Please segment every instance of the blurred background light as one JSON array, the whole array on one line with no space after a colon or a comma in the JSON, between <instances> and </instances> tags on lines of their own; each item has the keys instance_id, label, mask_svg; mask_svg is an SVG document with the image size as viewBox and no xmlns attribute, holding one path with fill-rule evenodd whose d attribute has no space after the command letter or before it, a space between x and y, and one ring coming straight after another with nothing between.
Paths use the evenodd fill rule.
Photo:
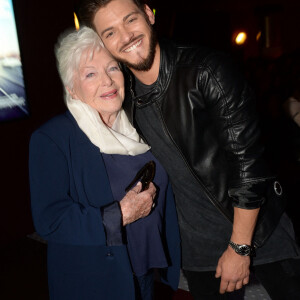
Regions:
<instances>
[{"instance_id":1,"label":"blurred background light","mask_svg":"<svg viewBox=\"0 0 300 300\"><path fill-rule=\"evenodd\" d=\"M247 38L247 36L246 32L239 32L235 38L235 42L237 45L241 45L244 44Z\"/></svg>"},{"instance_id":2,"label":"blurred background light","mask_svg":"<svg viewBox=\"0 0 300 300\"><path fill-rule=\"evenodd\" d=\"M80 27L78 19L76 14L74 11L74 21L76 30L78 31Z\"/></svg>"},{"instance_id":3,"label":"blurred background light","mask_svg":"<svg viewBox=\"0 0 300 300\"><path fill-rule=\"evenodd\" d=\"M256 40L259 41L261 37L262 34L261 31L259 31L256 36Z\"/></svg>"}]
</instances>

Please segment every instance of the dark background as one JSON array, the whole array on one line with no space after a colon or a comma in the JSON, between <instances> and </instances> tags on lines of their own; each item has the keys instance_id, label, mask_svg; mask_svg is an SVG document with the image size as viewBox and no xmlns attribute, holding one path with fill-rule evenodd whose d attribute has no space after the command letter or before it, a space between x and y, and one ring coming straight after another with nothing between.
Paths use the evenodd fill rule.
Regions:
<instances>
[{"instance_id":1,"label":"dark background","mask_svg":"<svg viewBox=\"0 0 300 300\"><path fill-rule=\"evenodd\" d=\"M288 95L295 76L299 74L300 22L300 1L286 0L282 1L250 0L245 1L229 0L192 1L188 0L177 2L169 0L153 1L148 4L156 9L156 28L160 36L171 38L180 42L200 44L231 52L235 56L245 75L256 90L258 111L262 120L263 140L267 147L266 154L272 168L282 180L290 197L289 210L296 223L298 215L296 202L300 200L297 194L297 187L300 183L299 165L290 152L290 135L288 121L282 112L282 103ZM73 26L73 11L77 9L78 0L54 0L50 1L30 0L15 0L14 5L24 70L25 81L30 109L29 118L0 123L1 194L0 226L1 230L0 239L1 249L23 238L34 231L30 210L30 199L28 179L28 146L31 133L48 119L65 110L63 102L63 90L57 72L53 49L59 34L64 30ZM243 29L248 33L248 39L245 45L238 47L231 42L234 32ZM256 35L260 30L262 34L261 39L257 42Z\"/></svg>"}]
</instances>

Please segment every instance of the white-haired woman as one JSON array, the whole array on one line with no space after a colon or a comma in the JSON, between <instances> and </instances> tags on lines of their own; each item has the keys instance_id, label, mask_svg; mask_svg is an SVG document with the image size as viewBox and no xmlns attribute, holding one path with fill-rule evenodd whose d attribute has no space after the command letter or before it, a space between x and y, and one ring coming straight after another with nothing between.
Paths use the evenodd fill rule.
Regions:
<instances>
[{"instance_id":1,"label":"white-haired woman","mask_svg":"<svg viewBox=\"0 0 300 300\"><path fill-rule=\"evenodd\" d=\"M65 36L59 41L56 51L59 72L66 91L65 98L68 110L65 114L55 117L33 133L30 143L30 181L33 219L37 232L48 241L48 277L50 298L55 300L142 299L152 299L153 283L153 268L161 269L162 278L176 290L179 276L180 252L178 227L173 198L166 173L131 125L122 109L124 97L124 78L118 64L105 49L96 33L88 28L82 28L78 32L74 31ZM143 176L137 172L150 161L150 166L156 165L155 178L144 189L141 183L134 184L132 189L125 193L126 186ZM154 171L146 167L146 177Z\"/></svg>"}]
</instances>

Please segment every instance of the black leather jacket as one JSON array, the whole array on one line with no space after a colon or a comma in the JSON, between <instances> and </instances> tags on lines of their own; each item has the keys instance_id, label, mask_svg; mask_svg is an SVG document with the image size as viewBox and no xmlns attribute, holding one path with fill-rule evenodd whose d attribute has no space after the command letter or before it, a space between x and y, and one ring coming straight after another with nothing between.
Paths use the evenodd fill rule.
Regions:
<instances>
[{"instance_id":1,"label":"black leather jacket","mask_svg":"<svg viewBox=\"0 0 300 300\"><path fill-rule=\"evenodd\" d=\"M232 221L233 217L233 206L246 209L261 208L253 243L256 247L260 247L275 228L284 209L284 199L280 185L275 180L268 172L262 159L263 148L259 143L259 131L253 93L240 74L228 55L204 48L194 47L178 47L168 41L160 42L161 52L160 70L157 81L151 92L144 95L135 96L132 86L133 77L127 69L127 95L124 107L130 119L134 121L134 110L140 106L147 105L157 105L165 125L165 129L182 155L191 171L202 187L207 196L217 209L221 211L225 217Z\"/></svg>"}]
</instances>

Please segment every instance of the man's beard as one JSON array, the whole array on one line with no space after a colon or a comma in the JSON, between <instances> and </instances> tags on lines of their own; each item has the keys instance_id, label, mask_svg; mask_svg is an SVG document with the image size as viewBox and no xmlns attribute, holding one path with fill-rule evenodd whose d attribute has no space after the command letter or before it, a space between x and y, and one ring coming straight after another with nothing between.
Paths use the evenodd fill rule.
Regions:
<instances>
[{"instance_id":1,"label":"man's beard","mask_svg":"<svg viewBox=\"0 0 300 300\"><path fill-rule=\"evenodd\" d=\"M147 57L141 61L137 63L131 63L126 60L119 57L115 57L115 59L127 66L130 69L138 71L149 71L151 68L153 64L155 56L156 50L157 41L157 37L151 25L150 26L150 39L149 52ZM127 44L125 47L122 48L126 48ZM130 43L132 42L131 40Z\"/></svg>"}]
</instances>

